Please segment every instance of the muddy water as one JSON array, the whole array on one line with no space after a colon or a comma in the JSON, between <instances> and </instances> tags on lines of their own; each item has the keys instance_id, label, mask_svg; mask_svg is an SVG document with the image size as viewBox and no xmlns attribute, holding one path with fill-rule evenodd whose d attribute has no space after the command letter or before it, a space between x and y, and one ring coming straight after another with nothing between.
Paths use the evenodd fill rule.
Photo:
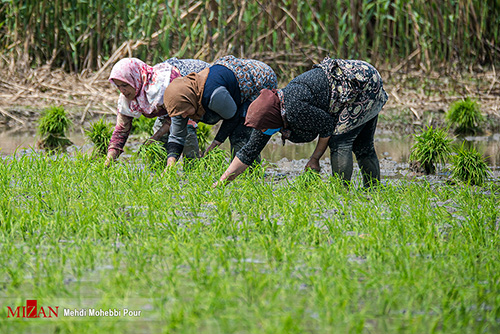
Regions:
<instances>
[{"instance_id":1,"label":"muddy water","mask_svg":"<svg viewBox=\"0 0 500 334\"><path fill-rule=\"evenodd\" d=\"M408 163L410 151L413 143L413 136L401 137L392 135L388 136L375 136L375 148L380 159L389 159L399 163ZM308 159L312 153L316 144L315 142L303 144L295 144L287 142L284 147L280 143L268 144L263 152L263 156L269 161L274 162L278 161L284 158L291 160ZM454 140L454 145L461 145L465 140L466 144L474 147L483 155L489 166L500 167L500 134L490 135L492 136L478 137L468 137ZM323 158L329 158L329 153L328 149Z\"/></svg>"},{"instance_id":2,"label":"muddy water","mask_svg":"<svg viewBox=\"0 0 500 334\"><path fill-rule=\"evenodd\" d=\"M403 164L408 162L410 149L413 143L413 136L376 135L375 142L376 150L378 155L381 160L388 160L396 163ZM270 162L302 160L309 158L315 146L315 142L303 144L295 144L288 142L284 147L279 139L279 135L275 138L267 145L262 154L263 158ZM470 145L476 148L486 159L488 165L496 169L500 167L500 134L493 134L493 135L478 137L467 137L453 141L455 145L460 145L465 141L466 145ZM17 150L26 149L34 147L37 138L35 133L0 131L0 155L7 155L12 154ZM83 147L86 143L84 134L80 132L76 132L69 136L70 140L78 147ZM323 160L329 160L329 151L323 156ZM225 143L222 147L230 146Z\"/></svg>"}]
</instances>

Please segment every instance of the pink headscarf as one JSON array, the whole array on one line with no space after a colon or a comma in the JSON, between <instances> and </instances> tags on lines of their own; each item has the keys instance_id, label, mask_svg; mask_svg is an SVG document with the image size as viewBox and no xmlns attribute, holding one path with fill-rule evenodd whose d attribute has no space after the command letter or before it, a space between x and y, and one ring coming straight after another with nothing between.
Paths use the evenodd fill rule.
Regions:
<instances>
[{"instance_id":1,"label":"pink headscarf","mask_svg":"<svg viewBox=\"0 0 500 334\"><path fill-rule=\"evenodd\" d=\"M164 92L170 82L172 71L175 69L167 63L161 63L151 67L139 59L135 58L124 58L117 62L113 67L110 74L109 81L114 84L113 79L117 79L127 83L135 89L136 95L133 100L129 100L121 93L118 102L118 112L127 116L138 117L142 114L146 116L154 114L158 106L162 105ZM180 75L177 70L173 74L177 73L179 77Z\"/></svg>"}]
</instances>

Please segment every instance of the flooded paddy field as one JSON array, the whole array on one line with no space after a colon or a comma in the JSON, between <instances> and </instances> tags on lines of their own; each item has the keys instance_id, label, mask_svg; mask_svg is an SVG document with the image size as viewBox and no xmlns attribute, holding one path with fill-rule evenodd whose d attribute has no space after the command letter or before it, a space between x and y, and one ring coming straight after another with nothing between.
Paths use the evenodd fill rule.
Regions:
<instances>
[{"instance_id":1,"label":"flooded paddy field","mask_svg":"<svg viewBox=\"0 0 500 334\"><path fill-rule=\"evenodd\" d=\"M131 136L118 163L106 169L102 159L91 159L92 145L88 143L81 129L68 135L73 144L62 154L48 154L33 148L38 137L33 130L0 129L0 287L1 303L14 309L35 298L41 306L59 307L58 319L8 319L8 308L0 309L0 332L119 333L331 333L335 332L372 333L458 333L471 332L496 333L500 330L500 236L500 134L489 127L482 136L455 138L452 145L459 146L464 142L480 151L491 171L484 185L477 187L451 181L449 167L439 165L436 175L421 175L412 170L409 159L415 131L400 123L384 122L375 134L375 146L380 160L382 185L368 191L362 188L359 170L355 162L352 187L348 188L332 177L328 149L321 161L321 174L304 173L304 167L316 143L282 145L279 135L275 135L262 154L264 166L245 173L234 182L215 190L212 185L228 166L227 145L187 169L180 165L166 175L148 169L136 154L146 137ZM102 310L117 316L88 316L89 312Z\"/></svg>"},{"instance_id":2,"label":"flooded paddy field","mask_svg":"<svg viewBox=\"0 0 500 334\"><path fill-rule=\"evenodd\" d=\"M408 167L410 139L379 133L376 144L382 167L382 186L367 191L359 187L359 175L355 176L354 187L347 188L330 176L328 156L321 161L323 170L320 175L302 172L313 146L271 143L263 154L267 162L264 168L245 173L232 183L216 189L211 186L228 165L222 149L186 169L179 166L165 175L147 169L134 155L142 140L131 137L130 149L118 163L105 170L102 160L91 159L87 153L91 149L82 136L70 135L75 145L64 154L47 155L29 148L35 141L34 135L3 137L0 164L0 296L3 305L13 307L26 305L26 299L36 299L41 306L59 307L58 319L10 319L6 306L0 310L0 332L117 333L331 333L335 332L376 333L433 333L468 332L497 333L500 329L500 259L498 250L500 246L500 186L498 182L498 135L470 140L490 156L491 178L481 187L448 182L445 167L434 176L415 175ZM76 313L89 310L116 311L118 315L80 317ZM10 154L5 147L6 139L15 143ZM124 316L125 309L139 312L140 316Z\"/></svg>"},{"instance_id":3,"label":"flooded paddy field","mask_svg":"<svg viewBox=\"0 0 500 334\"><path fill-rule=\"evenodd\" d=\"M375 147L380 161L382 178L395 179L406 177L418 176L410 169L409 160L411 148L414 143L413 135L406 135L396 134L386 130L381 130L375 134ZM315 147L315 142L300 144L296 144L288 142L283 147L279 135L275 135L272 140L263 151L262 156L266 163L266 167L270 173L283 177L288 176L296 176L301 174L309 158ZM500 177L500 133L489 133L485 135L477 136L454 137L453 145L459 146L464 142L480 152L491 170L492 179ZM32 151L37 137L33 131L23 132L13 131L0 132L0 156ZM93 144L89 144L82 132L73 132L68 136L74 144L67 152L90 152ZM131 135L126 147L126 152L121 159L129 159L133 157L140 147L145 138ZM331 171L328 148L321 161L322 173L330 175ZM441 166L441 170L436 177L431 176L427 179L446 178L446 166ZM227 142L221 146L225 151L230 150ZM355 163L355 173L359 172Z\"/></svg>"}]
</instances>

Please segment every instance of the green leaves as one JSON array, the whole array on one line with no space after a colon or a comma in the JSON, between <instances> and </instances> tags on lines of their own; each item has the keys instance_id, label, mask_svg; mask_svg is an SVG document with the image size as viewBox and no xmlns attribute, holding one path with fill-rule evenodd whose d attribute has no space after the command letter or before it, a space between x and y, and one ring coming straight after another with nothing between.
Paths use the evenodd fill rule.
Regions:
<instances>
[{"instance_id":1,"label":"green leaves","mask_svg":"<svg viewBox=\"0 0 500 334\"><path fill-rule=\"evenodd\" d=\"M43 149L50 151L54 151L61 150L72 144L70 140L66 138L66 133L71 124L71 121L67 115L63 107L51 107L42 111L42 116L39 121L38 127L38 131L41 137L37 143L37 147Z\"/></svg>"},{"instance_id":2,"label":"green leaves","mask_svg":"<svg viewBox=\"0 0 500 334\"><path fill-rule=\"evenodd\" d=\"M158 141L153 141L149 143L142 146L139 151L138 155L149 169L157 171L161 172L166 166L167 162L168 154L166 150L163 146L163 143Z\"/></svg>"},{"instance_id":3,"label":"green leaves","mask_svg":"<svg viewBox=\"0 0 500 334\"><path fill-rule=\"evenodd\" d=\"M156 118L147 118L142 115L138 118L134 118L132 122L132 126L131 133L140 135L141 134L146 134L150 136L153 135L153 126L155 122Z\"/></svg>"},{"instance_id":4,"label":"green leaves","mask_svg":"<svg viewBox=\"0 0 500 334\"><path fill-rule=\"evenodd\" d=\"M64 333L111 333L144 332L144 316L150 332L204 333L400 333L410 325L413 333L452 333L493 332L498 326L499 247L498 218L500 214L498 186L478 188L465 185L433 184L418 181L390 183L366 193L312 173L290 178L290 182L242 175L227 187L212 189L211 184L227 166L227 152L216 150L205 158L211 170L202 165L187 171L175 170L160 178L134 161L108 168L85 155L38 155L12 156L0 163L0 259L4 306L23 306L27 296L36 296L39 305L77 308L128 309L143 310L142 318L60 317L43 327ZM6 318L0 324L0 333L39 332L40 323Z\"/></svg>"},{"instance_id":5,"label":"green leaves","mask_svg":"<svg viewBox=\"0 0 500 334\"><path fill-rule=\"evenodd\" d=\"M39 134L43 136L50 134L60 136L64 136L66 132L71 124L71 121L68 117L63 107L57 107L53 106L42 111L42 116L39 121L39 127L38 125Z\"/></svg>"},{"instance_id":6,"label":"green leaves","mask_svg":"<svg viewBox=\"0 0 500 334\"><path fill-rule=\"evenodd\" d=\"M196 133L198 140L199 147L202 152L206 149L207 146L210 141L211 132L210 131L212 126L200 122L198 125L196 129Z\"/></svg>"}]
</instances>

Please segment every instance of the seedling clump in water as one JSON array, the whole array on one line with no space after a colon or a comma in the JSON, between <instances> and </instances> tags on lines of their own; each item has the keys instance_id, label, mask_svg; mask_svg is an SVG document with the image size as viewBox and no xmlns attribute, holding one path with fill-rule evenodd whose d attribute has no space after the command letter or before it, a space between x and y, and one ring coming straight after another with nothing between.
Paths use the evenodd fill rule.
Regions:
<instances>
[{"instance_id":1,"label":"seedling clump in water","mask_svg":"<svg viewBox=\"0 0 500 334\"><path fill-rule=\"evenodd\" d=\"M455 155L452 158L452 177L457 180L473 185L481 186L488 176L490 170L481 154L474 148L467 149L463 143L462 146L457 150Z\"/></svg>"},{"instance_id":2,"label":"seedling clump in water","mask_svg":"<svg viewBox=\"0 0 500 334\"><path fill-rule=\"evenodd\" d=\"M451 125L456 127L455 132L458 134L474 134L480 132L480 125L484 120L484 116L481 114L480 109L478 102L467 97L463 100L457 101L452 104L446 115L446 119Z\"/></svg>"},{"instance_id":3,"label":"seedling clump in water","mask_svg":"<svg viewBox=\"0 0 500 334\"><path fill-rule=\"evenodd\" d=\"M415 142L411 149L410 160L420 164L426 174L431 174L435 173L437 163L444 163L448 155L451 151L451 139L448 138L445 130L439 129L435 129L431 126L426 129L422 129L421 133L415 135Z\"/></svg>"},{"instance_id":4,"label":"seedling clump in water","mask_svg":"<svg viewBox=\"0 0 500 334\"><path fill-rule=\"evenodd\" d=\"M41 137L37 143L37 147L43 149L50 151L62 151L73 143L66 137L66 133L71 124L71 121L67 115L63 107L57 107L53 106L42 111L42 116L39 121L38 130L39 134Z\"/></svg>"}]
</instances>

